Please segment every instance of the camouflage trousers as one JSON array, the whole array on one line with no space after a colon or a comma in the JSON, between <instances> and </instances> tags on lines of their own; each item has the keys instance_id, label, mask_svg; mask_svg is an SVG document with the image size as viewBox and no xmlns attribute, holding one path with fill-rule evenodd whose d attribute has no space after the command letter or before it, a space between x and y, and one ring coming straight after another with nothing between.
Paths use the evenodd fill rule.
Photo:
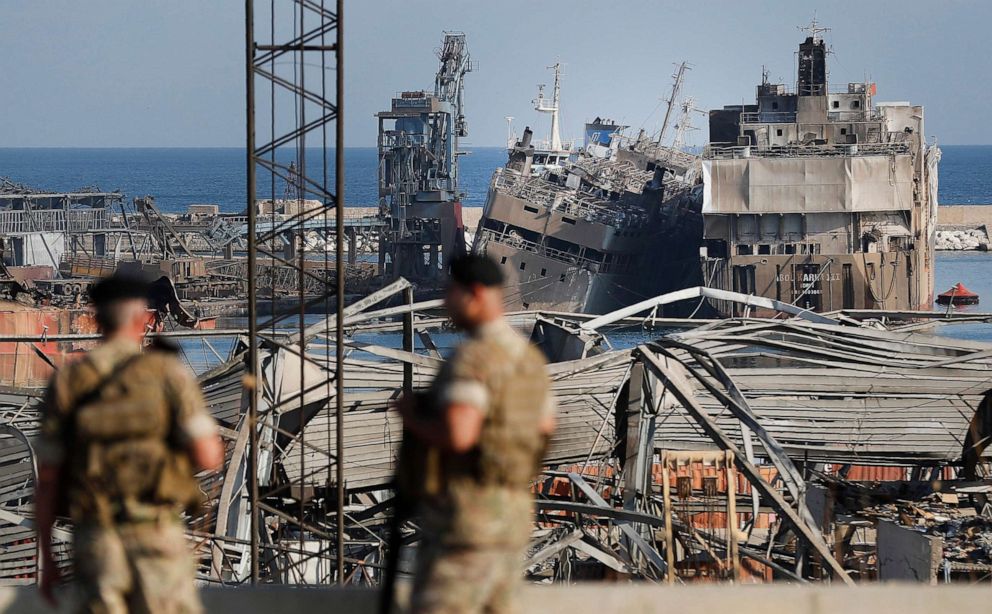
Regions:
<instances>
[{"instance_id":1,"label":"camouflage trousers","mask_svg":"<svg viewBox=\"0 0 992 614\"><path fill-rule=\"evenodd\" d=\"M128 524L110 528L95 526L82 526L76 529L74 540L75 578L79 593L79 611L94 614L133 614L137 613L198 614L203 610L194 584L195 564L185 538L182 524L171 521Z\"/></svg>"},{"instance_id":2,"label":"camouflage trousers","mask_svg":"<svg viewBox=\"0 0 992 614\"><path fill-rule=\"evenodd\" d=\"M445 547L426 538L419 547L409 610L412 614L505 614L519 611L517 595L521 583L524 548L498 547Z\"/></svg>"}]
</instances>

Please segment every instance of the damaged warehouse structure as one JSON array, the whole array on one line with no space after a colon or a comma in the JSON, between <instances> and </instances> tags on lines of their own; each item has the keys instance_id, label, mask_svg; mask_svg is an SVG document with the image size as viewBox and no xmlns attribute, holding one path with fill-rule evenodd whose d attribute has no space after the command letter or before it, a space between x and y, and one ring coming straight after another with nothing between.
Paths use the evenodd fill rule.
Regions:
<instances>
[{"instance_id":1,"label":"damaged warehouse structure","mask_svg":"<svg viewBox=\"0 0 992 614\"><path fill-rule=\"evenodd\" d=\"M992 386L992 345L935 336L921 326L922 314L844 312L714 321L661 319L649 304L602 316L517 311L508 318L546 352L561 417L535 491L537 513L529 558L521 563L531 579L625 578L669 582L864 581L899 578L930 582L980 579L992 572L992 520L985 450L992 428L988 393ZM261 378L251 387L244 331L213 331L214 336L237 335L228 356L201 370L199 378L226 442L227 460L221 472L202 476L209 503L190 524L203 582L229 584L248 583L255 560L263 583L378 585L393 497L389 489L402 428L390 405L404 387L426 387L458 337L435 300L414 303L410 285L402 279L344 309L345 350L343 534L336 527L337 424L334 349L335 316L309 323L303 331L278 327L257 346ZM0 573L6 583L32 583L38 575L30 502L34 479L33 440L37 430L40 389L7 388L2 391ZM258 390L257 502L252 502L249 402ZM760 298L698 288L694 294L754 305ZM78 334L67 339L3 338L4 343L82 344ZM947 326L958 320L987 321L992 315L934 316ZM337 578L335 547L341 542L345 575ZM405 526L403 544L416 544L419 529ZM69 526L55 533L67 558ZM257 520L258 544L251 544L252 516ZM656 298L657 306L692 293Z\"/></svg>"}]
</instances>

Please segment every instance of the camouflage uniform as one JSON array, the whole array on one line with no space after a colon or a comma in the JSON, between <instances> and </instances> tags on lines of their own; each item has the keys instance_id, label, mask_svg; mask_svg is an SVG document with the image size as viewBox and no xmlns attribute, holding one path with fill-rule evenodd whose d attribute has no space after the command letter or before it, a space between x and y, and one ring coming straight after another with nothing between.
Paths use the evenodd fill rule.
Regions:
<instances>
[{"instance_id":1,"label":"camouflage uniform","mask_svg":"<svg viewBox=\"0 0 992 614\"><path fill-rule=\"evenodd\" d=\"M141 612L193 613L203 611L194 587L195 565L186 541L180 514L184 506L192 506L199 494L186 451L192 440L214 436L216 426L206 410L199 386L187 368L171 354L160 351L141 352L137 345L116 339L100 345L80 360L56 372L48 387L37 454L42 463L62 467L61 487L66 493L66 508L75 525L74 549L75 575L81 599L79 611L112 613Z\"/></svg>"},{"instance_id":2,"label":"camouflage uniform","mask_svg":"<svg viewBox=\"0 0 992 614\"><path fill-rule=\"evenodd\" d=\"M423 529L411 602L414 613L512 612L523 559L533 526L533 498L529 487L538 470L546 439L539 430L540 419L555 411L544 356L501 319L480 327L467 341L460 345L438 375L429 394L431 407L442 408L454 403L470 404L486 413L478 446L467 454L442 453L436 472L428 470L425 499L420 510Z\"/></svg>"}]
</instances>

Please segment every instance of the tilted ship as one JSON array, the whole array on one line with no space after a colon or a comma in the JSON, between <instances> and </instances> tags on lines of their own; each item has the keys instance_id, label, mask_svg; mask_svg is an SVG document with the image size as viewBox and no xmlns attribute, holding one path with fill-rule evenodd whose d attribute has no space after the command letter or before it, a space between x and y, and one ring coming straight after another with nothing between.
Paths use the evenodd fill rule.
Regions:
<instances>
[{"instance_id":1,"label":"tilted ship","mask_svg":"<svg viewBox=\"0 0 992 614\"><path fill-rule=\"evenodd\" d=\"M710 140L702 159L704 186L702 213L705 222L702 255L703 277L709 287L768 297L818 312L842 309L929 310L934 297L933 271L939 149L925 141L923 108L906 102L875 103L875 83L850 83L834 91L828 87L825 43L814 21L799 48L796 89L790 93L784 84L769 83L766 72L758 88L756 104L727 106L710 112ZM740 314L742 306L713 303L724 316Z\"/></svg>"},{"instance_id":2,"label":"tilted ship","mask_svg":"<svg viewBox=\"0 0 992 614\"><path fill-rule=\"evenodd\" d=\"M698 284L698 238L701 234L701 218L698 213L700 188L693 189L699 176L698 158L639 133L637 137L624 137L623 126L600 118L586 125L583 147L568 156L557 155L554 164L547 164L546 147L535 146L530 128L510 149L506 166L495 171L472 249L489 255L502 265L508 280L507 305L509 309L532 309L602 313L669 290ZM561 150L557 123L559 79L557 64L555 92L551 105L541 95L536 102L538 111L552 111L552 149Z\"/></svg>"}]
</instances>

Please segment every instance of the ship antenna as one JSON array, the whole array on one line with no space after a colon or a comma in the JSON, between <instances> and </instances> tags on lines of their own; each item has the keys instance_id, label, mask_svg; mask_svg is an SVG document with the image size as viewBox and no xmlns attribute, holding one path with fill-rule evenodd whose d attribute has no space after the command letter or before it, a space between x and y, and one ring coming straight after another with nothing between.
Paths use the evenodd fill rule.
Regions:
<instances>
[{"instance_id":1,"label":"ship antenna","mask_svg":"<svg viewBox=\"0 0 992 614\"><path fill-rule=\"evenodd\" d=\"M830 31L830 28L820 26L817 20L815 10L811 23L805 26L796 26L799 30L807 33L812 38L813 42L818 42L822 40L821 34L823 34Z\"/></svg>"},{"instance_id":2,"label":"ship antenna","mask_svg":"<svg viewBox=\"0 0 992 614\"><path fill-rule=\"evenodd\" d=\"M675 150L682 151L686 143L686 135L688 131L699 130L691 122L691 114L696 113L705 114L705 111L696 107L694 97L688 96L681 102L681 113L675 125L676 130L672 145Z\"/></svg>"}]
</instances>

